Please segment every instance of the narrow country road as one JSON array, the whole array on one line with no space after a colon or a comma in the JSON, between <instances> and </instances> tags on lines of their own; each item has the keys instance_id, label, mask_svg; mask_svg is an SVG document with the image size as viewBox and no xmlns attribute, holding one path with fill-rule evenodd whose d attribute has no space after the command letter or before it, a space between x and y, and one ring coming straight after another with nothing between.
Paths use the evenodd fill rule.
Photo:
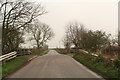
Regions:
<instances>
[{"instance_id":1,"label":"narrow country road","mask_svg":"<svg viewBox=\"0 0 120 80\"><path fill-rule=\"evenodd\" d=\"M8 77L11 78L102 78L99 76L95 73L91 71L85 67L81 64L80 64L72 58L69 56L60 54L53 50L50 50L49 53L43 56L40 56L31 61L30 63L19 70L13 74Z\"/></svg>"}]
</instances>

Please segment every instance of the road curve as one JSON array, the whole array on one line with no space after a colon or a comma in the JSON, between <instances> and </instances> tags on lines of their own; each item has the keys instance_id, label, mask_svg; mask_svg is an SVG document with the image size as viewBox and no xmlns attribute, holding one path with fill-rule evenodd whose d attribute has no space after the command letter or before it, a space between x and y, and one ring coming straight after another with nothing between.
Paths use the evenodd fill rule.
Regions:
<instances>
[{"instance_id":1,"label":"road curve","mask_svg":"<svg viewBox=\"0 0 120 80\"><path fill-rule=\"evenodd\" d=\"M48 52L49 53L43 56L40 56L31 61L30 63L19 70L13 74L8 77L9 78L102 78L95 73L91 71L85 67L81 64L79 63L69 56L60 54L53 50L51 50Z\"/></svg>"}]
</instances>

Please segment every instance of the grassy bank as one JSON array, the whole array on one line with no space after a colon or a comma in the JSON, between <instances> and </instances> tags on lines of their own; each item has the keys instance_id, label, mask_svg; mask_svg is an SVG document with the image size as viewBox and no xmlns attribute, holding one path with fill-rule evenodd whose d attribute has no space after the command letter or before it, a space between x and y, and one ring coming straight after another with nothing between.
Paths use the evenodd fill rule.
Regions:
<instances>
[{"instance_id":1,"label":"grassy bank","mask_svg":"<svg viewBox=\"0 0 120 80\"><path fill-rule=\"evenodd\" d=\"M114 68L110 66L108 66L102 62L96 62L96 59L95 59L88 55L83 55L85 56L81 55L83 56L77 55L76 54L73 58L79 62L86 66L95 72L101 75L105 78L114 78L118 80L119 80L118 77L119 76L118 73L117 69Z\"/></svg>"},{"instance_id":2,"label":"grassy bank","mask_svg":"<svg viewBox=\"0 0 120 80\"><path fill-rule=\"evenodd\" d=\"M67 55L69 53L65 51L66 50L60 49L55 49L58 53Z\"/></svg>"},{"instance_id":3,"label":"grassy bank","mask_svg":"<svg viewBox=\"0 0 120 80\"><path fill-rule=\"evenodd\" d=\"M118 79L120 76L118 72L118 69L114 67L114 64L110 62L108 62L106 63L104 58L102 57L103 55L100 56L95 58L95 57L89 54L77 53L78 54L74 53L68 53L64 50L60 49L55 50L61 54L66 54L64 55L68 54L66 55L71 54L72 54L74 59L81 63L93 71L100 75L109 80L111 78L113 80L120 80L120 79Z\"/></svg>"},{"instance_id":4,"label":"grassy bank","mask_svg":"<svg viewBox=\"0 0 120 80\"><path fill-rule=\"evenodd\" d=\"M19 56L7 62L3 65L0 67L0 70L3 70L1 71L2 73L2 77L4 77L13 72L21 67L26 63L28 62L28 60L34 56L41 56L47 54L49 50L44 50L46 51L43 51L38 54L33 54L27 55Z\"/></svg>"},{"instance_id":5,"label":"grassy bank","mask_svg":"<svg viewBox=\"0 0 120 80\"><path fill-rule=\"evenodd\" d=\"M37 56L41 56L46 54L50 51L48 50L46 50L38 54L37 55Z\"/></svg>"},{"instance_id":6,"label":"grassy bank","mask_svg":"<svg viewBox=\"0 0 120 80\"><path fill-rule=\"evenodd\" d=\"M2 76L4 77L8 75L10 73L14 71L21 66L26 62L27 62L27 59L21 57L20 59L19 57L14 59L13 59L8 62L5 63L7 64L2 65Z\"/></svg>"}]
</instances>

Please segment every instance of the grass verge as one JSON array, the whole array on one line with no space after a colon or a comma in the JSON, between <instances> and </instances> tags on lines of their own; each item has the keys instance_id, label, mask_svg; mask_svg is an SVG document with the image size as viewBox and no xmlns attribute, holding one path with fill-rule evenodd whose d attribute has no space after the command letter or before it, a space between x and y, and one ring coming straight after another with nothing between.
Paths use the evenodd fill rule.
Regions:
<instances>
[{"instance_id":1,"label":"grass verge","mask_svg":"<svg viewBox=\"0 0 120 80\"><path fill-rule=\"evenodd\" d=\"M27 59L23 58L17 58L13 59L8 62L5 63L7 64L2 65L2 77L5 77L6 76L17 69L17 68L21 66L26 62L27 62Z\"/></svg>"},{"instance_id":2,"label":"grass verge","mask_svg":"<svg viewBox=\"0 0 120 80\"><path fill-rule=\"evenodd\" d=\"M46 50L40 53L41 54L36 54L37 56L41 56L46 54L50 51L48 50Z\"/></svg>"},{"instance_id":3,"label":"grass verge","mask_svg":"<svg viewBox=\"0 0 120 80\"><path fill-rule=\"evenodd\" d=\"M35 56L34 54L29 54L31 55L27 55L19 56L5 63L4 65L0 66L0 70L2 70L1 73L2 71L2 76L3 78L10 74L11 73L15 71L23 66L25 65L23 64L26 64L30 58L33 58L31 57ZM38 54L37 53L36 56L37 56L41 56L47 54L49 50L46 50Z\"/></svg>"},{"instance_id":4,"label":"grass verge","mask_svg":"<svg viewBox=\"0 0 120 80\"><path fill-rule=\"evenodd\" d=\"M93 71L101 75L105 78L114 78L115 80L119 80L118 77L119 76L117 70L115 68L107 67L106 66L103 62L100 62L96 63L95 64L94 59L90 60L87 60L85 56L84 57L79 55L75 55L73 58L84 65L91 69Z\"/></svg>"},{"instance_id":5,"label":"grass verge","mask_svg":"<svg viewBox=\"0 0 120 80\"><path fill-rule=\"evenodd\" d=\"M65 51L64 50L56 49L55 49L58 53L67 55L69 53Z\"/></svg>"}]
</instances>

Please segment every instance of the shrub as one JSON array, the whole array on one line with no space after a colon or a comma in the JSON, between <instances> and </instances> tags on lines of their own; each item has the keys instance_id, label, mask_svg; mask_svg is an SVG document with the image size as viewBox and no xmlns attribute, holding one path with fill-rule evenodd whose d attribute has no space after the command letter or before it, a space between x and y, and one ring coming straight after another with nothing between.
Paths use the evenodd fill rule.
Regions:
<instances>
[{"instance_id":1,"label":"shrub","mask_svg":"<svg viewBox=\"0 0 120 80\"><path fill-rule=\"evenodd\" d=\"M100 55L96 58L95 59L93 58L93 60L89 60L87 59L89 57L85 55L85 56L82 55L82 56L81 55L74 55L74 57L72 57L81 63L86 66L92 70L100 74L104 77L110 79L110 80L120 80L118 72L115 68L109 68L109 67L106 67L106 65L103 62L104 61L104 58L103 55ZM94 63L96 59L97 62L99 62L99 63ZM90 56L89 56L90 57ZM86 57L87 57L87 58Z\"/></svg>"},{"instance_id":2,"label":"shrub","mask_svg":"<svg viewBox=\"0 0 120 80\"><path fill-rule=\"evenodd\" d=\"M95 60L95 62L100 63L98 62L103 62L104 60L104 56L101 54L99 55L98 56Z\"/></svg>"},{"instance_id":3,"label":"shrub","mask_svg":"<svg viewBox=\"0 0 120 80\"><path fill-rule=\"evenodd\" d=\"M68 54L68 52L63 49L57 49L56 51L61 54Z\"/></svg>"},{"instance_id":4,"label":"shrub","mask_svg":"<svg viewBox=\"0 0 120 80\"><path fill-rule=\"evenodd\" d=\"M118 76L119 80L120 80L120 57L114 60L114 66L117 70L118 72Z\"/></svg>"},{"instance_id":5,"label":"shrub","mask_svg":"<svg viewBox=\"0 0 120 80\"><path fill-rule=\"evenodd\" d=\"M32 49L32 53L37 54L41 53L43 51L40 49Z\"/></svg>"},{"instance_id":6,"label":"shrub","mask_svg":"<svg viewBox=\"0 0 120 80\"><path fill-rule=\"evenodd\" d=\"M118 58L114 60L114 67L118 69L120 69L120 58Z\"/></svg>"},{"instance_id":7,"label":"shrub","mask_svg":"<svg viewBox=\"0 0 120 80\"><path fill-rule=\"evenodd\" d=\"M105 59L104 63L106 66L107 67L112 67L113 69L114 65L113 62L109 59Z\"/></svg>"},{"instance_id":8,"label":"shrub","mask_svg":"<svg viewBox=\"0 0 120 80\"><path fill-rule=\"evenodd\" d=\"M69 54L65 51L61 51L61 54Z\"/></svg>"}]
</instances>

